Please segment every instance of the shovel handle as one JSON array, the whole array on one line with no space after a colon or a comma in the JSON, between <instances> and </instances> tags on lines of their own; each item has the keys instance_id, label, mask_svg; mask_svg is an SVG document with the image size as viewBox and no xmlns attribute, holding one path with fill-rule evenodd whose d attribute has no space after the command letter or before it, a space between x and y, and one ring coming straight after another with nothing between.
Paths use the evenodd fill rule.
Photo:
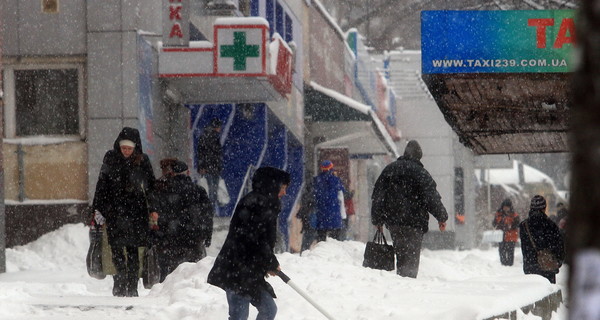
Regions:
<instances>
[{"instance_id":1,"label":"shovel handle","mask_svg":"<svg viewBox=\"0 0 600 320\"><path fill-rule=\"evenodd\" d=\"M283 272L280 270L279 269L276 273L278 277L279 276L286 284L291 280L289 276L288 276Z\"/></svg>"}]
</instances>

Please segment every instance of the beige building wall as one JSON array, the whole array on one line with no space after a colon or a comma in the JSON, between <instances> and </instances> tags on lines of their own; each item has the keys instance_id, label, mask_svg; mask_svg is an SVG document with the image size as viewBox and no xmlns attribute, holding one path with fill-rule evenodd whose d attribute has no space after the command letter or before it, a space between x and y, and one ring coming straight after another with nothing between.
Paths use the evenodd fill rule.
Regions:
<instances>
[{"instance_id":1,"label":"beige building wall","mask_svg":"<svg viewBox=\"0 0 600 320\"><path fill-rule=\"evenodd\" d=\"M68 142L55 144L37 145L21 145L23 156L23 173L20 179L19 166L18 145L4 142L3 148L5 181L5 199L19 201L20 188L23 188L23 198L29 200L61 200L65 199L86 200L88 187L87 176L87 145L83 142Z\"/></svg>"}]
</instances>

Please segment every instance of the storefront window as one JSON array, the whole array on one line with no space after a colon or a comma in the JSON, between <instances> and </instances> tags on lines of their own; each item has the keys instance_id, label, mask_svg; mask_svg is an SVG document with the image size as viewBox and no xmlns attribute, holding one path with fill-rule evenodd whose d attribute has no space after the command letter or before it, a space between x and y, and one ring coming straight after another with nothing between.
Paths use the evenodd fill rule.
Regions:
<instances>
[{"instance_id":1,"label":"storefront window","mask_svg":"<svg viewBox=\"0 0 600 320\"><path fill-rule=\"evenodd\" d=\"M15 132L16 136L50 135L72 135L79 134L79 73L77 68L70 69L50 69L14 70L14 86L15 90L14 100Z\"/></svg>"}]
</instances>

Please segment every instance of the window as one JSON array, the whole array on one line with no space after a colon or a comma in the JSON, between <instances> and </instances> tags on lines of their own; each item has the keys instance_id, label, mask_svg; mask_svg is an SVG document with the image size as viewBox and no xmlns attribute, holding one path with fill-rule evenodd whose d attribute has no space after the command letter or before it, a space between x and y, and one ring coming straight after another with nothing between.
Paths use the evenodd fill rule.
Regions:
<instances>
[{"instance_id":1,"label":"window","mask_svg":"<svg viewBox=\"0 0 600 320\"><path fill-rule=\"evenodd\" d=\"M5 134L7 138L46 135L56 136L73 135L81 135L83 124L82 109L83 99L82 90L83 86L82 67L76 65L47 68L28 68L7 67L5 76L5 80L8 87L7 93Z\"/></svg>"}]
</instances>

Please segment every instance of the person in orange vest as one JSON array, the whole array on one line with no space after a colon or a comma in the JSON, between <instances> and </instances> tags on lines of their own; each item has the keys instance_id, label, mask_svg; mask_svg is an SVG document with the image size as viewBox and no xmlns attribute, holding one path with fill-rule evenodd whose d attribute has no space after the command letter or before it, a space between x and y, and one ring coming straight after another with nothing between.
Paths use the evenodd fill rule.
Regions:
<instances>
[{"instance_id":1,"label":"person in orange vest","mask_svg":"<svg viewBox=\"0 0 600 320\"><path fill-rule=\"evenodd\" d=\"M515 244L519 238L519 227L520 219L518 214L514 210L511 200L507 198L502 203L495 215L493 222L493 228L504 231L503 241L499 243L499 252L501 264L507 266L512 266L514 259L514 252Z\"/></svg>"}]
</instances>

